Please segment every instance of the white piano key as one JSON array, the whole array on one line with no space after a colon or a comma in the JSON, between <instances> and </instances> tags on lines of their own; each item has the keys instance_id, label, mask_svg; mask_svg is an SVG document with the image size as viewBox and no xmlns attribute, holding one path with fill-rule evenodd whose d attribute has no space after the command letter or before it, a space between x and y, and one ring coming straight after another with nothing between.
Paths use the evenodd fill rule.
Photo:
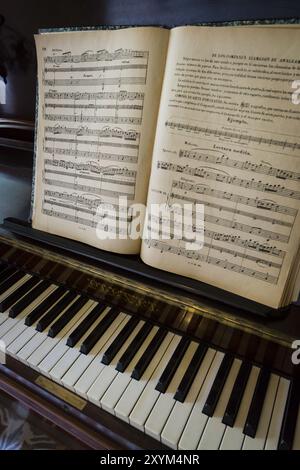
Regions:
<instances>
[{"instance_id":1,"label":"white piano key","mask_svg":"<svg viewBox=\"0 0 300 470\"><path fill-rule=\"evenodd\" d=\"M255 438L252 438L246 435L245 438L242 449L245 450L262 450L264 447L272 414L274 404L276 396L277 389L279 381L279 375L271 374L268 386L267 391L262 410Z\"/></svg>"},{"instance_id":2,"label":"white piano key","mask_svg":"<svg viewBox=\"0 0 300 470\"><path fill-rule=\"evenodd\" d=\"M139 380L132 379L117 404L115 408L115 412L116 416L129 423L129 416L142 393L159 363L164 355L172 340L174 336L170 331L164 339L161 344L157 351L154 355L148 366Z\"/></svg>"},{"instance_id":3,"label":"white piano key","mask_svg":"<svg viewBox=\"0 0 300 470\"><path fill-rule=\"evenodd\" d=\"M80 347L82 343L85 339L88 336L95 326L96 325L92 325L87 331L84 335L74 347L71 347L66 344L66 337L64 343L64 352L61 357L49 372L50 377L55 380L60 381L63 376L69 369L80 355ZM85 317L96 307L96 303L91 301L87 308L87 303L83 308L84 314L81 319L79 325ZM106 307L103 311L99 317L98 321L100 321L108 314L111 309L110 307Z\"/></svg>"},{"instance_id":4,"label":"white piano key","mask_svg":"<svg viewBox=\"0 0 300 470\"><path fill-rule=\"evenodd\" d=\"M146 349L157 332L159 327L153 327L142 345L139 349L134 357L124 372L118 372L115 378L103 396L101 400L101 404L102 408L114 414L114 409L117 403L121 397L131 380L131 374L137 362L140 358Z\"/></svg>"},{"instance_id":5,"label":"white piano key","mask_svg":"<svg viewBox=\"0 0 300 470\"><path fill-rule=\"evenodd\" d=\"M296 425L294 438L293 445L293 450L300 450L300 408L299 406L298 412L297 421Z\"/></svg>"},{"instance_id":6,"label":"white piano key","mask_svg":"<svg viewBox=\"0 0 300 470\"><path fill-rule=\"evenodd\" d=\"M14 357L16 357L18 352L24 347L35 334L38 334L35 329L36 323L29 327L27 325L25 330L21 333L19 337L14 340L7 348L7 351ZM36 299L26 308L26 316L35 308L48 296L55 290L56 286L52 285L47 289ZM24 322L24 316L23 318L23 324Z\"/></svg>"},{"instance_id":7,"label":"white piano key","mask_svg":"<svg viewBox=\"0 0 300 470\"><path fill-rule=\"evenodd\" d=\"M76 383L85 372L88 368L92 361L98 356L97 359L101 364L102 354L106 350L108 341L113 334L117 328L124 320L126 316L124 313L120 313L115 319L110 326L94 346L89 353L85 355L81 353L68 370L62 378L61 381L63 385L75 391L75 387L74 386ZM92 327L95 328L96 324ZM88 330L88 334L91 332ZM80 344L83 342L80 340Z\"/></svg>"},{"instance_id":8,"label":"white piano key","mask_svg":"<svg viewBox=\"0 0 300 470\"><path fill-rule=\"evenodd\" d=\"M1 340L5 345L7 351L8 346L16 339L21 335L26 328L26 325L24 325L23 321L19 319L20 320L15 322L15 326L8 331L1 339Z\"/></svg>"},{"instance_id":9,"label":"white piano key","mask_svg":"<svg viewBox=\"0 0 300 470\"><path fill-rule=\"evenodd\" d=\"M76 360L81 354L80 351L80 347L82 343L85 339L95 327L95 325L92 325L83 336L75 346L70 347L65 344L64 347L65 352L54 366L49 373L50 377L57 381L61 381L61 379L68 371ZM99 317L100 322L110 311L111 307L106 307ZM82 319L92 311L95 305L94 303L85 313L80 322L81 324Z\"/></svg>"},{"instance_id":10,"label":"white piano key","mask_svg":"<svg viewBox=\"0 0 300 470\"><path fill-rule=\"evenodd\" d=\"M91 310L95 307L96 303L92 300L90 300L78 311L72 320L67 323L57 336L51 339L57 341L54 347L39 365L39 369L44 373L55 379L59 379L52 372L56 366L72 348L69 346L67 346L67 340L71 331L76 328L82 321L85 316L89 314ZM76 350L78 353L78 348Z\"/></svg>"},{"instance_id":11,"label":"white piano key","mask_svg":"<svg viewBox=\"0 0 300 470\"><path fill-rule=\"evenodd\" d=\"M8 349L12 342L13 342L20 337L25 330L30 328L26 326L24 322L24 318L29 314L36 304L37 306L37 299L36 302L31 304L24 309L16 318L12 319L8 319L13 320L14 324L15 325L11 328L9 330L1 339L5 344L6 346L6 350L9 351L9 349Z\"/></svg>"},{"instance_id":12,"label":"white piano key","mask_svg":"<svg viewBox=\"0 0 300 470\"><path fill-rule=\"evenodd\" d=\"M1 324L0 327L0 339L6 335L18 322L18 319L15 319L7 317L6 321Z\"/></svg>"},{"instance_id":13,"label":"white piano key","mask_svg":"<svg viewBox=\"0 0 300 470\"><path fill-rule=\"evenodd\" d=\"M78 312L75 316L64 328L57 337L53 338L48 337L47 332L48 332L48 328L42 332L38 332L38 336L42 336L43 340L39 345L26 360L29 365L37 370L40 370L39 366L42 361L49 358L50 362L50 354L55 347L60 341L66 335L69 330L81 317L81 312ZM47 370L45 367L44 373L48 372L49 368ZM76 299L74 299L67 308L73 303ZM53 358L51 355L51 359Z\"/></svg>"},{"instance_id":14,"label":"white piano key","mask_svg":"<svg viewBox=\"0 0 300 470\"><path fill-rule=\"evenodd\" d=\"M36 332L35 330L35 335L18 351L17 358L22 362L26 363L28 358L29 357L36 351L47 338L47 334L44 332Z\"/></svg>"},{"instance_id":15,"label":"white piano key","mask_svg":"<svg viewBox=\"0 0 300 470\"><path fill-rule=\"evenodd\" d=\"M87 368L78 381L75 383L74 388L75 392L87 399L87 393L88 391L101 373L104 367L107 367L101 362L102 356L105 351L112 343L119 334L131 317L123 313L119 313L124 317L105 345L105 348L92 360Z\"/></svg>"},{"instance_id":16,"label":"white piano key","mask_svg":"<svg viewBox=\"0 0 300 470\"><path fill-rule=\"evenodd\" d=\"M216 353L216 350L209 348L206 353L191 387L183 403L177 401L166 423L161 435L161 439L162 443L174 449L177 449L178 443L181 435L189 417L190 413L205 379Z\"/></svg>"},{"instance_id":17,"label":"white piano key","mask_svg":"<svg viewBox=\"0 0 300 470\"><path fill-rule=\"evenodd\" d=\"M203 414L202 410L214 381L224 356L224 353L218 351L213 360L202 387L190 415L181 437L178 446L179 450L195 450L200 440L204 428L208 420L208 416Z\"/></svg>"},{"instance_id":18,"label":"white piano key","mask_svg":"<svg viewBox=\"0 0 300 470\"><path fill-rule=\"evenodd\" d=\"M7 312L3 312L5 313L0 313L0 325L5 321L8 319L8 315Z\"/></svg>"},{"instance_id":19,"label":"white piano key","mask_svg":"<svg viewBox=\"0 0 300 470\"><path fill-rule=\"evenodd\" d=\"M260 368L253 366L249 375L249 377L236 419L233 427L227 426L220 446L220 450L241 450L244 441L245 435L243 434L243 430L250 406L260 370Z\"/></svg>"},{"instance_id":20,"label":"white piano key","mask_svg":"<svg viewBox=\"0 0 300 470\"><path fill-rule=\"evenodd\" d=\"M72 328L77 327L78 323L80 322L93 301L83 306L75 315L61 331L56 337L52 338L48 337L43 344L28 360L31 364L37 367L39 371L48 376L50 376L50 371L70 347L66 345L66 342L69 332Z\"/></svg>"},{"instance_id":21,"label":"white piano key","mask_svg":"<svg viewBox=\"0 0 300 470\"><path fill-rule=\"evenodd\" d=\"M277 450L277 446L278 444L281 427L284 414L285 406L287 400L290 383L290 381L282 377L281 377L279 381L274 407L265 446L265 450Z\"/></svg>"},{"instance_id":22,"label":"white piano key","mask_svg":"<svg viewBox=\"0 0 300 470\"><path fill-rule=\"evenodd\" d=\"M177 346L181 339L181 336L175 334L161 359L154 373L146 386L141 394L139 399L135 405L129 417L130 424L142 431L144 431L144 425L150 413L160 394L155 388L157 384L162 372L165 368L172 356Z\"/></svg>"},{"instance_id":23,"label":"white piano key","mask_svg":"<svg viewBox=\"0 0 300 470\"><path fill-rule=\"evenodd\" d=\"M99 405L102 397L118 373L116 366L120 357L121 357L133 340L144 324L144 321L139 321L139 322L123 345L118 352L109 365L106 365L96 380L88 391L87 394L89 400Z\"/></svg>"},{"instance_id":24,"label":"white piano key","mask_svg":"<svg viewBox=\"0 0 300 470\"><path fill-rule=\"evenodd\" d=\"M225 431L226 425L222 423L222 420L238 373L241 365L241 360L235 358L232 365L220 396L213 416L209 418L199 442L198 446L198 450L217 450L219 447L223 436Z\"/></svg>"},{"instance_id":25,"label":"white piano key","mask_svg":"<svg viewBox=\"0 0 300 470\"><path fill-rule=\"evenodd\" d=\"M192 341L189 345L181 361L179 366L170 383L165 393L161 393L152 410L145 424L145 432L149 435L159 440L163 428L176 402L174 396L179 385L189 365L198 346L198 343Z\"/></svg>"},{"instance_id":26,"label":"white piano key","mask_svg":"<svg viewBox=\"0 0 300 470\"><path fill-rule=\"evenodd\" d=\"M7 351L10 355L14 357L18 357L18 352L33 338L36 333L35 329L31 327L26 327L20 335L7 347Z\"/></svg>"}]
</instances>

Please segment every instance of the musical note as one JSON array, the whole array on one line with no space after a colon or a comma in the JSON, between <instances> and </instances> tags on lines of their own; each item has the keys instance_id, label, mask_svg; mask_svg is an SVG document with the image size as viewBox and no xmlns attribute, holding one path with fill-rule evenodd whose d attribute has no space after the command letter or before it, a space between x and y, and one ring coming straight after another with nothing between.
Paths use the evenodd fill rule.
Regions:
<instances>
[{"instance_id":1,"label":"musical note","mask_svg":"<svg viewBox=\"0 0 300 470\"><path fill-rule=\"evenodd\" d=\"M241 133L235 131L231 131L216 129L211 129L207 127L203 127L199 125L193 125L172 121L166 121L164 126L181 131L191 132L198 135L202 133L209 136L230 138L232 140L237 139L239 142L254 143L261 145L264 144L269 146L273 146L281 148L281 149L300 150L300 143L296 142L288 142L286 139L282 140L251 135Z\"/></svg>"},{"instance_id":2,"label":"musical note","mask_svg":"<svg viewBox=\"0 0 300 470\"><path fill-rule=\"evenodd\" d=\"M140 147L136 144L130 144L122 142L123 143L117 142L98 141L79 139L74 139L58 138L45 136L45 142L53 142L68 143L84 145L108 146L112 147L125 148L137 149Z\"/></svg>"},{"instance_id":3,"label":"musical note","mask_svg":"<svg viewBox=\"0 0 300 470\"><path fill-rule=\"evenodd\" d=\"M57 180L53 180L48 178L44 178L44 184L51 186L62 187L60 188L71 189L75 191L79 191L86 192L99 195L100 196L106 196L114 199L118 199L118 196L124 196L128 198L128 200L134 200L134 195L130 192L117 192L113 190L104 189L102 188L89 186L85 185L81 185L77 183L73 183L65 181Z\"/></svg>"},{"instance_id":4,"label":"musical note","mask_svg":"<svg viewBox=\"0 0 300 470\"><path fill-rule=\"evenodd\" d=\"M144 101L144 93L135 91L131 92L125 90L117 92L59 92L51 90L45 93L45 99L64 100L87 100L91 101L100 100L116 100L118 101L133 100Z\"/></svg>"},{"instance_id":5,"label":"musical note","mask_svg":"<svg viewBox=\"0 0 300 470\"><path fill-rule=\"evenodd\" d=\"M157 168L162 170L173 171L184 174L199 177L208 180L216 181L248 189L253 189L259 191L271 193L289 198L300 199L300 191L292 190L276 184L265 183L252 179L250 180L224 174L205 168L195 168L188 165L180 165L161 161L157 161Z\"/></svg>"},{"instance_id":6,"label":"musical note","mask_svg":"<svg viewBox=\"0 0 300 470\"><path fill-rule=\"evenodd\" d=\"M53 126L45 126L45 133L62 134L70 134L78 136L95 136L99 138L111 138L109 137L133 141L139 141L140 135L138 131L134 130L124 130L118 127L112 127L106 126L101 129L91 129L86 126L82 126L78 128L71 127L71 128L65 126L59 125Z\"/></svg>"},{"instance_id":7,"label":"musical note","mask_svg":"<svg viewBox=\"0 0 300 470\"><path fill-rule=\"evenodd\" d=\"M60 86L94 86L103 86L110 85L108 86L119 85L117 86L126 85L146 85L146 73L144 77L140 76L133 77L118 77L96 78L63 78L59 79L53 78L54 79L46 78L42 81L45 86L61 87Z\"/></svg>"},{"instance_id":8,"label":"musical note","mask_svg":"<svg viewBox=\"0 0 300 470\"><path fill-rule=\"evenodd\" d=\"M277 248L275 245L270 246L270 245L266 243L262 243L252 239L243 239L238 235L229 234L220 232L216 232L207 228L204 228L204 234L206 238L213 240L235 245L243 248L278 257L284 259L286 252ZM195 233L194 226L186 225L182 226L182 224L173 221L173 224L179 228L183 228L185 232ZM149 213L149 220L151 223L155 222L160 224L165 221L165 222L169 223L169 219L160 218ZM170 232L171 237L174 236L174 231ZM207 242L205 246L211 246ZM153 228L152 226L147 228Z\"/></svg>"},{"instance_id":9,"label":"musical note","mask_svg":"<svg viewBox=\"0 0 300 470\"><path fill-rule=\"evenodd\" d=\"M137 110L142 111L144 106L140 105L132 105L134 104L122 105L117 104L111 105L97 105L93 103L87 104L69 104L55 103L51 103L45 102L45 108L55 109L59 108L63 108L75 110L79 109L92 110L108 109L129 110Z\"/></svg>"},{"instance_id":10,"label":"musical note","mask_svg":"<svg viewBox=\"0 0 300 470\"><path fill-rule=\"evenodd\" d=\"M90 158L97 158L95 159L114 161L132 163L137 163L138 157L134 156L118 154L107 153L92 151L78 150L74 150L62 148L57 148L45 147L44 152L49 154L56 155L64 155L77 157Z\"/></svg>"},{"instance_id":11,"label":"musical note","mask_svg":"<svg viewBox=\"0 0 300 470\"><path fill-rule=\"evenodd\" d=\"M129 59L148 59L149 53L148 51L140 51L134 50L121 49L111 52L106 50L88 53L85 53L77 55L73 55L70 53L63 55L44 56L44 63L53 63L58 64L70 62L69 63L91 62L104 61L120 60Z\"/></svg>"},{"instance_id":12,"label":"musical note","mask_svg":"<svg viewBox=\"0 0 300 470\"><path fill-rule=\"evenodd\" d=\"M173 180L173 187L186 191L190 192L194 192L198 194L202 194L216 198L221 199L227 199L234 203L253 207L287 215L295 218L298 212L297 209L282 205L280 205L272 201L249 197L236 194L230 192L213 189L208 186L202 184L183 182L181 181ZM200 200L193 198L187 198L182 195L178 195L178 197L187 201L196 203ZM265 220L262 215L260 220ZM209 204L206 201L205 204ZM221 207L218 204L217 207ZM230 211L230 208L226 209Z\"/></svg>"},{"instance_id":13,"label":"musical note","mask_svg":"<svg viewBox=\"0 0 300 470\"><path fill-rule=\"evenodd\" d=\"M63 115L49 114L45 114L44 117L45 120L56 121L80 122L101 123L127 124L141 125L141 118L116 116L104 116L78 115Z\"/></svg>"},{"instance_id":14,"label":"musical note","mask_svg":"<svg viewBox=\"0 0 300 470\"><path fill-rule=\"evenodd\" d=\"M244 275L258 279L265 282L273 284L277 284L278 280L278 276L252 269L239 264L233 263L225 259L220 259L209 255L203 254L200 251L188 250L184 248L171 245L167 243L152 239L150 241L149 239L144 241L149 248L153 248L158 250L162 253L169 253L184 257L186 259L191 259L194 261L198 261L203 262L228 270Z\"/></svg>"},{"instance_id":15,"label":"musical note","mask_svg":"<svg viewBox=\"0 0 300 470\"><path fill-rule=\"evenodd\" d=\"M300 181L300 173L272 167L271 165L263 163L258 164L248 161L241 161L229 158L223 155L222 156L218 156L206 154L196 151L179 150L179 157L194 160L210 163L246 171L273 176L279 179Z\"/></svg>"}]
</instances>

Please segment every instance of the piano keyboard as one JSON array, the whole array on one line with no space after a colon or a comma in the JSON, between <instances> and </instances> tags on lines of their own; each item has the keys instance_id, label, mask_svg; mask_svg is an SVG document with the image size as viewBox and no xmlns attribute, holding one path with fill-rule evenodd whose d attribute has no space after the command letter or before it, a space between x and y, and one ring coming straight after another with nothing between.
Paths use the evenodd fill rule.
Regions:
<instances>
[{"instance_id":1,"label":"piano keyboard","mask_svg":"<svg viewBox=\"0 0 300 470\"><path fill-rule=\"evenodd\" d=\"M197 449L300 449L300 437L299 386L297 382L218 350L210 346L179 335L162 327L76 293L1 264L0 270L0 339L5 344L7 353L13 357L143 432L153 437L172 449L192 450Z\"/></svg>"}]
</instances>

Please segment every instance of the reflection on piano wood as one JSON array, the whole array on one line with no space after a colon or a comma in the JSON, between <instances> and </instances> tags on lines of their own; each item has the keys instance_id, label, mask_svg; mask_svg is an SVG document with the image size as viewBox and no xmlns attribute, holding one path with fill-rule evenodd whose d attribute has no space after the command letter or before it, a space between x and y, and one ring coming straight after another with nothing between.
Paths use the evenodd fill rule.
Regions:
<instances>
[{"instance_id":1,"label":"reflection on piano wood","mask_svg":"<svg viewBox=\"0 0 300 470\"><path fill-rule=\"evenodd\" d=\"M271 326L247 319L239 322L234 315L169 292L164 292L88 265L84 262L48 251L35 245L15 240L1 236L0 251L0 339L6 344L7 364L0 367L0 387L17 396L39 412L43 413L94 448L141 448L150 449L168 447L175 449L277 449L300 448L299 375L291 362L291 334L280 333Z\"/></svg>"}]
</instances>

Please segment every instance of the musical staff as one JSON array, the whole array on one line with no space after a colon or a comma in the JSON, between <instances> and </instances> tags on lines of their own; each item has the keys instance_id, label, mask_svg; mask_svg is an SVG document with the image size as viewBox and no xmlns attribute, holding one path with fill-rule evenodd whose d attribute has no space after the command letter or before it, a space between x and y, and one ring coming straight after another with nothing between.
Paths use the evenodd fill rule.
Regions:
<instances>
[{"instance_id":1,"label":"musical staff","mask_svg":"<svg viewBox=\"0 0 300 470\"><path fill-rule=\"evenodd\" d=\"M142 111L144 106L140 105L132 105L134 104L122 105L117 104L111 105L97 105L93 103L87 104L75 104L53 103L49 103L45 102L45 108L56 109L63 108L75 110L79 109L92 110L108 109L119 110L135 110Z\"/></svg>"},{"instance_id":2,"label":"musical staff","mask_svg":"<svg viewBox=\"0 0 300 470\"><path fill-rule=\"evenodd\" d=\"M64 115L50 114L44 113L44 120L56 121L79 122L102 123L125 124L141 125L141 118L132 117L126 116L127 117L119 116L99 116L81 115L83 114L77 115Z\"/></svg>"},{"instance_id":3,"label":"musical staff","mask_svg":"<svg viewBox=\"0 0 300 470\"><path fill-rule=\"evenodd\" d=\"M198 194L202 194L216 198L226 200L230 200L232 203L245 205L248 206L283 214L294 217L294 218L298 215L298 210L287 206L281 205L269 200L264 199L254 198L248 197L233 193L229 191L223 191L215 189L203 184L192 183L174 180L173 179L172 187L180 189L190 192L194 192ZM199 202L199 199L189 198L183 199L192 202ZM178 197L183 198L183 196L181 195Z\"/></svg>"},{"instance_id":4,"label":"musical staff","mask_svg":"<svg viewBox=\"0 0 300 470\"><path fill-rule=\"evenodd\" d=\"M77 193L79 194L56 191L46 190L44 192L45 199L46 197L52 198L52 200L49 200L49 204L53 204L53 198L56 200L62 200L69 201L75 203L75 207L80 206L85 206L89 208L97 208L100 204L105 208L105 202L103 202L103 198L98 198L91 194L89 195ZM120 204L114 204L110 202L109 204L109 208L113 208L116 212L123 213L127 214L127 208L119 205Z\"/></svg>"},{"instance_id":5,"label":"musical staff","mask_svg":"<svg viewBox=\"0 0 300 470\"><path fill-rule=\"evenodd\" d=\"M300 191L292 190L276 184L264 183L260 181L244 179L238 177L220 173L206 168L195 168L188 165L180 165L161 161L157 161L157 168L160 169L198 177L231 185L263 192L272 193L289 198L300 199Z\"/></svg>"},{"instance_id":6,"label":"musical staff","mask_svg":"<svg viewBox=\"0 0 300 470\"><path fill-rule=\"evenodd\" d=\"M263 163L257 164L250 161L241 161L230 158L224 155L219 156L204 154L201 152L195 151L179 150L179 158L187 158L193 160L209 163L216 164L222 166L243 170L250 172L272 176L279 179L300 181L300 173L272 167L270 164Z\"/></svg>"},{"instance_id":7,"label":"musical staff","mask_svg":"<svg viewBox=\"0 0 300 470\"><path fill-rule=\"evenodd\" d=\"M118 154L106 153L94 151L76 150L67 149L63 148L57 148L45 147L44 152L49 154L56 155L63 155L76 157L87 158L93 158L102 160L122 162L133 163L137 163L139 157L134 156Z\"/></svg>"},{"instance_id":8,"label":"musical staff","mask_svg":"<svg viewBox=\"0 0 300 470\"><path fill-rule=\"evenodd\" d=\"M101 50L94 53L90 52L85 52L81 54L77 54L73 55L68 52L60 55L46 56L44 58L44 63L56 63L54 64L69 63L91 62L106 61L120 60L131 59L144 59L148 60L149 52L147 51L130 50L124 49L120 49L112 52L107 50Z\"/></svg>"},{"instance_id":9,"label":"musical staff","mask_svg":"<svg viewBox=\"0 0 300 470\"><path fill-rule=\"evenodd\" d=\"M204 242L204 246L208 247L212 247L211 241L217 241L235 245L247 249L274 256L283 259L286 253L285 251L279 249L275 246L271 246L267 244L258 242L252 239L241 239L240 236L218 232L205 228L204 229L204 234L206 239L210 239L210 242ZM167 218L154 216L153 214L149 214L148 230L153 229L152 223L161 224L170 222ZM175 220L173 223L174 227L183 228L184 232L188 232L192 234L198 231L195 224L192 226L187 224L183 225ZM174 231L170 231L170 238L174 240ZM281 267L281 264L276 263L269 266ZM166 232L159 231L159 236L165 235ZM235 250L231 251L223 251L227 253L235 254ZM222 245L216 249L226 250ZM188 239L183 237L182 241L188 241ZM262 259L255 257L256 261Z\"/></svg>"},{"instance_id":10,"label":"musical staff","mask_svg":"<svg viewBox=\"0 0 300 470\"><path fill-rule=\"evenodd\" d=\"M187 124L180 122L170 121L166 121L165 126L171 129L175 129L178 131L183 131L190 132L194 133L198 135L202 133L203 134L215 137L222 137L227 139L236 140L240 142L249 143L254 143L259 145L264 144L268 146L272 146L280 148L282 150L286 149L295 150L300 150L300 143L296 142L290 142L286 140L282 140L271 138L246 134L240 132L223 130L219 129L213 129L199 125L193 125Z\"/></svg>"},{"instance_id":11,"label":"musical staff","mask_svg":"<svg viewBox=\"0 0 300 470\"><path fill-rule=\"evenodd\" d=\"M236 208L218 204L206 201L202 201L202 202L206 208L210 207L210 208L218 210L220 212L227 212L231 213L235 215L239 215L247 217L253 220L259 220L270 223L273 225L277 225L290 228L294 225L292 223L277 219L250 212L237 209ZM199 203L199 199L190 197L175 193L176 192L170 192L170 200L174 201L177 200L184 202L195 204Z\"/></svg>"},{"instance_id":12,"label":"musical staff","mask_svg":"<svg viewBox=\"0 0 300 470\"><path fill-rule=\"evenodd\" d=\"M43 181L45 185L63 188L66 189L71 189L75 191L79 191L87 193L96 194L103 197L106 196L115 199L119 196L124 196L128 198L128 200L133 200L134 196L131 192L119 192L119 194L114 190L110 190L99 187L95 187L68 182L67 181L53 180L45 177Z\"/></svg>"},{"instance_id":13,"label":"musical staff","mask_svg":"<svg viewBox=\"0 0 300 470\"><path fill-rule=\"evenodd\" d=\"M68 210L71 210L77 213L80 212L92 215L93 217L97 216L97 208L100 206L90 206L84 207L76 205L68 204L64 202L55 201L45 198L43 202L44 205L48 204L49 205L53 207L54 206L61 207ZM116 215L114 218L108 214L105 214L105 220L109 219L118 221L119 222L130 223L132 220L132 216L129 216L125 218L124 217L120 217Z\"/></svg>"},{"instance_id":14,"label":"musical staff","mask_svg":"<svg viewBox=\"0 0 300 470\"><path fill-rule=\"evenodd\" d=\"M225 259L221 259L214 257L210 255L203 254L198 250L188 250L184 248L168 244L168 243L152 239L153 240L144 240L147 246L158 250L162 253L169 253L184 257L184 258L207 263L207 264L211 264L220 268L231 271L267 282L267 283L276 284L278 280L278 276L252 269L239 264L233 263Z\"/></svg>"},{"instance_id":15,"label":"musical staff","mask_svg":"<svg viewBox=\"0 0 300 470\"><path fill-rule=\"evenodd\" d=\"M204 219L205 223L211 223L220 226L229 228L246 233L249 233L268 240L275 240L279 241L283 243L288 243L289 239L289 236L284 234L279 233L264 229L258 226L254 226L240 222L236 220L232 220L225 218L209 214L205 214Z\"/></svg>"},{"instance_id":16,"label":"musical staff","mask_svg":"<svg viewBox=\"0 0 300 470\"><path fill-rule=\"evenodd\" d=\"M78 163L70 161L63 160L49 159L44 159L44 168L46 165L56 167L67 169L72 169L76 171L81 171L94 173L99 174L110 175L112 176L121 175L126 177L135 179L136 175L136 170L130 170L127 168L108 166L101 166L97 163L93 162L85 163ZM70 176L74 176L74 174L70 174ZM82 176L87 176L86 174Z\"/></svg>"},{"instance_id":17,"label":"musical staff","mask_svg":"<svg viewBox=\"0 0 300 470\"><path fill-rule=\"evenodd\" d=\"M103 72L112 71L135 70L147 70L147 64L132 64L128 64L110 65L105 66L83 67L45 67L45 73L55 73L59 72L63 73L84 72Z\"/></svg>"},{"instance_id":18,"label":"musical staff","mask_svg":"<svg viewBox=\"0 0 300 470\"><path fill-rule=\"evenodd\" d=\"M122 148L129 148L137 150L140 147L136 144L132 144L116 142L98 141L79 139L72 139L60 138L48 137L46 136L44 140L46 141L44 142L55 142L72 144L81 145L96 145L98 147L102 146L106 146Z\"/></svg>"},{"instance_id":19,"label":"musical staff","mask_svg":"<svg viewBox=\"0 0 300 470\"><path fill-rule=\"evenodd\" d=\"M91 228L102 228L103 231L110 232L116 232L116 227L114 226L103 225L103 227L101 227L100 220L87 219L76 215L72 215L67 213L63 213L58 211L52 210L47 209L43 207L42 209L42 213L50 217L53 217L78 224L84 226L90 227ZM117 232L125 237L127 234L127 230L120 227L119 226Z\"/></svg>"},{"instance_id":20,"label":"musical staff","mask_svg":"<svg viewBox=\"0 0 300 470\"><path fill-rule=\"evenodd\" d=\"M58 125L54 126L45 126L45 133L62 134L69 134L79 136L95 136L99 138L118 138L122 139L127 140L139 141L140 135L139 131L131 130L122 130L124 129L114 127L114 128L107 126L101 129L91 129L86 126L82 126L78 128L62 126L63 125Z\"/></svg>"},{"instance_id":21,"label":"musical staff","mask_svg":"<svg viewBox=\"0 0 300 470\"><path fill-rule=\"evenodd\" d=\"M132 77L117 77L95 78L52 78L54 79L46 78L42 81L45 86L59 87L62 86L84 86L82 87L89 86L95 87L100 86L111 86L134 85L146 85L146 75L139 77L140 76Z\"/></svg>"},{"instance_id":22,"label":"musical staff","mask_svg":"<svg viewBox=\"0 0 300 470\"><path fill-rule=\"evenodd\" d=\"M204 242L203 244L204 248L209 248L209 250L214 250L220 252L221 254L224 253L234 257L235 258L241 258L241 260L247 260L253 262L257 264L262 264L267 267L271 267L276 269L280 269L282 265L278 263L271 261L266 261L262 262L262 259L252 255L239 252L239 251L228 248L214 244L210 242ZM160 230L158 230L155 235L152 231L152 237L155 241L155 239L160 239L164 236L168 234ZM181 239L183 242L187 242L190 240L186 237L182 237ZM174 237L174 233L171 233L171 239L175 238ZM151 228L151 226L148 226L149 231ZM186 227L187 231L190 227Z\"/></svg>"},{"instance_id":23,"label":"musical staff","mask_svg":"<svg viewBox=\"0 0 300 470\"><path fill-rule=\"evenodd\" d=\"M46 171L45 169L45 176L49 174L53 174L63 176L88 180L101 182L102 183L109 183L122 185L131 186L135 186L135 181L117 180L113 178L104 178L100 172L101 176L98 177L90 175L73 173L47 169Z\"/></svg>"},{"instance_id":24,"label":"musical staff","mask_svg":"<svg viewBox=\"0 0 300 470\"><path fill-rule=\"evenodd\" d=\"M60 92L51 90L45 93L45 99L64 100L85 100L92 101L101 100L121 101L130 100L130 101L134 100L143 101L145 96L143 92L130 91L124 90L116 92L110 91L112 92Z\"/></svg>"}]
</instances>

